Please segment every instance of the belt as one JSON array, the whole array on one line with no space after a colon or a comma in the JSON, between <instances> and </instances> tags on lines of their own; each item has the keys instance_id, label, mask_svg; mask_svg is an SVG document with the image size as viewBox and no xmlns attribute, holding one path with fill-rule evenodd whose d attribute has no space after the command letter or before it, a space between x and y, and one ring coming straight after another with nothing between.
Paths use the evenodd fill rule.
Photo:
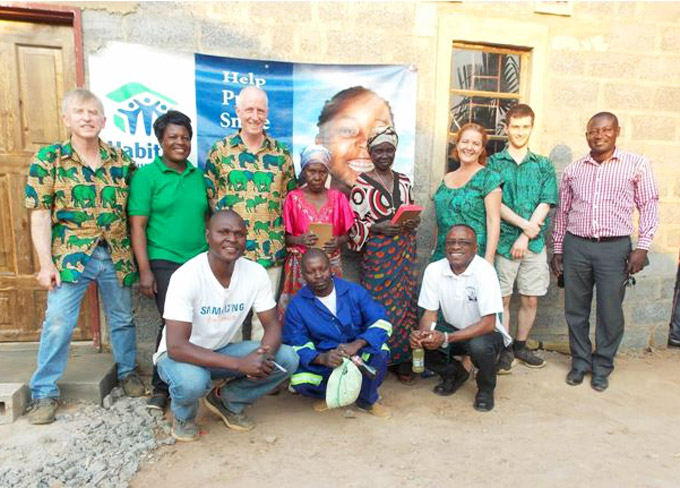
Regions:
<instances>
[{"instance_id":1,"label":"belt","mask_svg":"<svg viewBox=\"0 0 680 488\"><path fill-rule=\"evenodd\" d=\"M592 242L608 242L617 240L622 239L627 239L631 236L614 236L592 237L584 237L569 233L571 235L579 239L586 240Z\"/></svg>"}]
</instances>

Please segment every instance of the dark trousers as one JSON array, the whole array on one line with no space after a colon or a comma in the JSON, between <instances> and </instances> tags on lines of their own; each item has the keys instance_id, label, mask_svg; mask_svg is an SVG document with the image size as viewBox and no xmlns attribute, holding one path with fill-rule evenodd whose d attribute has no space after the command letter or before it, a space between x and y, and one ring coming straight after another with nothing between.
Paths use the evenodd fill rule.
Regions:
<instances>
[{"instance_id":1,"label":"dark trousers","mask_svg":"<svg viewBox=\"0 0 680 488\"><path fill-rule=\"evenodd\" d=\"M156 282L157 292L155 298L156 305L161 317L161 322L158 330L156 342L156 351L162 338L162 334L165 323L163 319L164 307L168 287L171 275L181 266L181 264L165 260L150 260L150 266ZM156 365L154 366L152 380L153 393L160 393L168 391L168 387L159 376Z\"/></svg>"},{"instance_id":2,"label":"dark trousers","mask_svg":"<svg viewBox=\"0 0 680 488\"><path fill-rule=\"evenodd\" d=\"M478 370L476 380L479 391L492 394L496 385L496 367L498 355L503 346L503 337L498 331L473 338L467 341L450 343L447 349L425 350L425 368L444 377L454 377L462 366L453 356L462 355L469 355L473 364Z\"/></svg>"},{"instance_id":3,"label":"dark trousers","mask_svg":"<svg viewBox=\"0 0 680 488\"><path fill-rule=\"evenodd\" d=\"M300 366L296 372L291 378L291 384L294 390L302 395L320 399L326 399L326 390L328 379L333 371L333 368L317 365L312 365L309 370ZM368 405L373 405L379 398L378 390L385 378L390 357L389 351L381 351L380 354L372 354L364 362L377 370L377 375L375 379L371 379L365 376L363 377L358 402ZM359 355L363 355L360 350Z\"/></svg>"},{"instance_id":4,"label":"dark trousers","mask_svg":"<svg viewBox=\"0 0 680 488\"><path fill-rule=\"evenodd\" d=\"M628 275L626 269L628 256L631 250L631 242L629 236L612 240L596 242L581 238L567 233L564 240L563 267L565 291L565 315L569 330L569 337L573 368L584 371L592 371L594 375L608 376L614 368L613 361L624 333L624 316L622 306L625 294L625 284ZM596 306L597 310L594 351L589 337L593 287L596 288Z\"/></svg>"},{"instance_id":5,"label":"dark trousers","mask_svg":"<svg viewBox=\"0 0 680 488\"><path fill-rule=\"evenodd\" d=\"M669 336L669 340L675 342L680 342L680 265L677 272L675 287L673 306L671 319L670 326Z\"/></svg>"}]
</instances>

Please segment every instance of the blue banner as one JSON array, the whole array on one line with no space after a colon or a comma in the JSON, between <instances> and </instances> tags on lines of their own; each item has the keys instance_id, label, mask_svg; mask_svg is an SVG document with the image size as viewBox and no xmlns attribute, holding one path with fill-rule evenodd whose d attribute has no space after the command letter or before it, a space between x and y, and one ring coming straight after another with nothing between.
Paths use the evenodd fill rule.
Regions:
<instances>
[{"instance_id":1,"label":"blue banner","mask_svg":"<svg viewBox=\"0 0 680 488\"><path fill-rule=\"evenodd\" d=\"M258 86L267 92L269 103L269 117L264 129L268 134L292 148L293 144L293 64L277 62L238 59L196 54L195 61L196 98L199 166L203 167L210 149L215 142L238 130L240 126L236 113L236 98L242 88L249 85Z\"/></svg>"}]
</instances>

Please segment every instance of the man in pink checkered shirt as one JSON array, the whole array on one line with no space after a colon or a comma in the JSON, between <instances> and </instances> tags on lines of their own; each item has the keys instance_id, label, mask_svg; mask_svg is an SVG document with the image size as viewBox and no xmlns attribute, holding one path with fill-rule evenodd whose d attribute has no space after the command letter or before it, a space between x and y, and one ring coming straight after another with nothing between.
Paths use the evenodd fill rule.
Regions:
<instances>
[{"instance_id":1,"label":"man in pink checkered shirt","mask_svg":"<svg viewBox=\"0 0 680 488\"><path fill-rule=\"evenodd\" d=\"M609 376L614 368L613 361L624 333L624 317L622 305L629 277L643 269L647 262L647 253L658 225L658 193L649 160L643 156L622 151L615 146L620 132L617 116L608 112L602 112L593 116L587 124L586 139L591 150L589 154L566 167L560 181L558 206L553 233L554 253L551 264L555 275L563 274L565 293L565 315L568 326L572 364L565 381L572 386L582 383L585 375L591 372L591 387L600 392L607 389ZM594 285L597 289L597 313L594 352L589 337L591 309ZM634 206L640 213L637 246L633 251L630 236L634 233L633 216Z\"/></svg>"}]
</instances>

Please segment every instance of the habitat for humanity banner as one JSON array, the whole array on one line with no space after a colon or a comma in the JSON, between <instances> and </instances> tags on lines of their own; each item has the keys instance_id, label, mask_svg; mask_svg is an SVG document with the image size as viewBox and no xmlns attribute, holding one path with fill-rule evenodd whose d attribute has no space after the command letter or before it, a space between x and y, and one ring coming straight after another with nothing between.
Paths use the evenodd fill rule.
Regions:
<instances>
[{"instance_id":1,"label":"habitat for humanity banner","mask_svg":"<svg viewBox=\"0 0 680 488\"><path fill-rule=\"evenodd\" d=\"M194 134L190 159L202 168L212 144L241 128L236 112L236 97L242 88L249 85L259 86L266 91L269 99L269 114L265 132L289 146L299 171L299 152L307 144L322 143L333 153L332 172L334 178L351 185L357 173L372 169L365 142L374 126L393 125L400 136L394 169L413 177L415 144L416 72L412 67L400 65L325 65L239 59L199 54L181 53L144 46L113 42L89 57L90 87L103 101L108 120L101 137L109 143L122 148L139 164L149 163L162 152L151 128L157 117L171 109L183 112L192 119Z\"/></svg>"}]
</instances>

